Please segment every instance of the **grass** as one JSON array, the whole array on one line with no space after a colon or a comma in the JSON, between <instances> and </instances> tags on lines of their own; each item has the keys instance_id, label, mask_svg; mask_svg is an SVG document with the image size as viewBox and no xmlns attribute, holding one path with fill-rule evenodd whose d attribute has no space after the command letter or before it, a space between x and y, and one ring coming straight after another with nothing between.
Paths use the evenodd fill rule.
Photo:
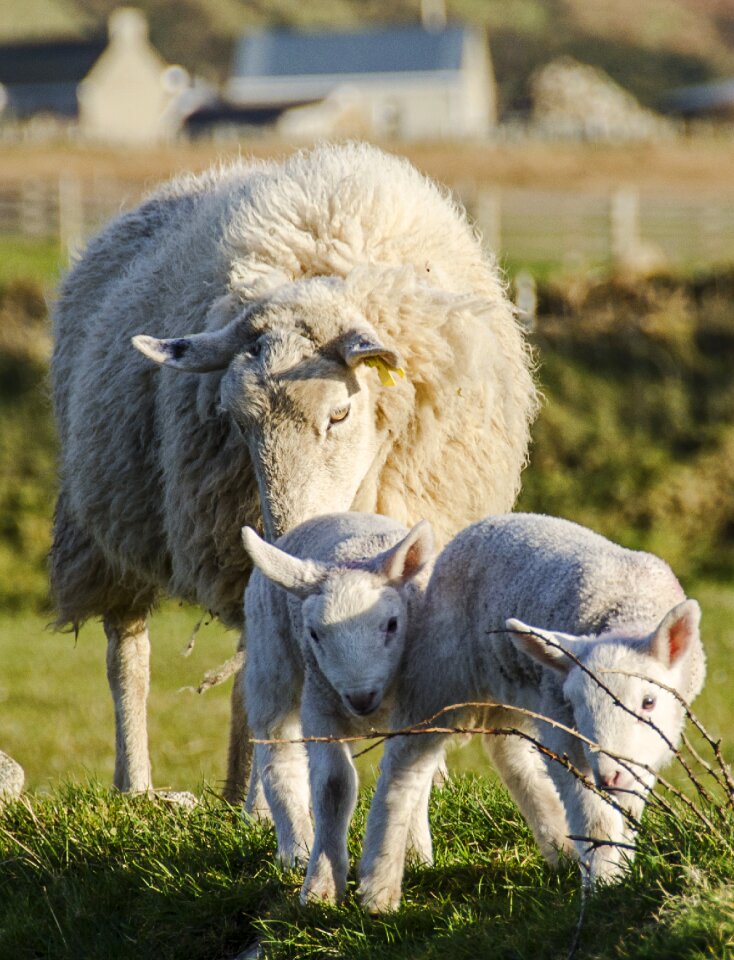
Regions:
<instances>
[{"instance_id":1,"label":"grass","mask_svg":"<svg viewBox=\"0 0 734 960\"><path fill-rule=\"evenodd\" d=\"M49 617L28 612L0 616L4 667L0 674L0 701L3 719L2 749L18 760L25 769L30 790L53 791L60 781L83 782L90 777L111 784L114 762L114 732L112 702L107 688L105 658L106 643L100 623L85 625L77 641L72 634L53 633L45 627ZM200 695L182 688L196 687L206 671L219 665L235 652L236 634L213 622L200 628L192 654L186 658L181 655L201 614L195 609L169 605L152 618L152 686L149 704L149 732L156 785L197 790L204 779L216 787L224 775L231 682Z\"/></svg>"},{"instance_id":2,"label":"grass","mask_svg":"<svg viewBox=\"0 0 734 960\"><path fill-rule=\"evenodd\" d=\"M361 913L351 884L345 903L337 907L299 906L297 896L302 876L274 865L274 839L270 828L244 820L237 811L209 795L192 813L155 801L112 794L96 784L65 786L50 796L10 805L0 817L0 955L20 960L52 956L57 960L128 958L230 958L259 941L263 956L277 960L317 957L382 958L400 960L483 958L565 958L576 933L581 905L578 876L570 864L555 874L548 871L516 809L503 789L470 775L457 778L432 798L431 816L436 844L436 866L407 871L403 906L397 913L377 919ZM575 958L684 958L726 957L734 942L734 859L712 838L702 835L684 812L672 822L649 816L632 872L623 885L602 889L588 904ZM352 862L356 861L369 795L362 796L350 838ZM730 838L734 833L732 818L724 821Z\"/></svg>"},{"instance_id":3,"label":"grass","mask_svg":"<svg viewBox=\"0 0 734 960\"><path fill-rule=\"evenodd\" d=\"M45 291L50 291L58 283L64 264L62 253L58 241L51 239L42 239L14 236L1 236L0 241L0 286L20 279L37 284Z\"/></svg>"}]
</instances>

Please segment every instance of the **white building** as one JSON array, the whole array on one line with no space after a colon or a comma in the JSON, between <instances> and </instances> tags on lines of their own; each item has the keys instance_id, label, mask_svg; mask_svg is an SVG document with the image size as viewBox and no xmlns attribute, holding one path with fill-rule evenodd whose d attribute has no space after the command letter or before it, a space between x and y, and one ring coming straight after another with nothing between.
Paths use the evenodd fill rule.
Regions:
<instances>
[{"instance_id":1,"label":"white building","mask_svg":"<svg viewBox=\"0 0 734 960\"><path fill-rule=\"evenodd\" d=\"M351 32L302 32L271 30L243 36L236 46L232 74L225 94L239 108L275 108L283 112L279 127L286 133L309 136L361 134L382 138L419 139L484 138L496 123L496 96L494 79L486 36L461 24L428 29L417 24Z\"/></svg>"}]
</instances>

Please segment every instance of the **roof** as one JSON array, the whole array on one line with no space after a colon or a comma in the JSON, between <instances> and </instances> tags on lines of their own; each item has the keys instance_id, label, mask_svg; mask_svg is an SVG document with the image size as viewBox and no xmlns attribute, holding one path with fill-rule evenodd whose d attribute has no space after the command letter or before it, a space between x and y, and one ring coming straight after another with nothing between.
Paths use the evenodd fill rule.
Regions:
<instances>
[{"instance_id":1,"label":"roof","mask_svg":"<svg viewBox=\"0 0 734 960\"><path fill-rule=\"evenodd\" d=\"M9 86L17 84L40 84L78 82L82 80L106 47L106 41L102 39L94 40L65 41L9 44L0 45L0 83Z\"/></svg>"},{"instance_id":2,"label":"roof","mask_svg":"<svg viewBox=\"0 0 734 960\"><path fill-rule=\"evenodd\" d=\"M107 43L102 39L8 44L0 46L0 82L7 90L7 113L21 119L45 112L72 117L78 112L77 87L104 50Z\"/></svg>"},{"instance_id":3,"label":"roof","mask_svg":"<svg viewBox=\"0 0 734 960\"><path fill-rule=\"evenodd\" d=\"M722 111L731 111L734 107L734 79L725 80L681 88L671 92L666 99L665 106L670 112L686 115Z\"/></svg>"},{"instance_id":4,"label":"roof","mask_svg":"<svg viewBox=\"0 0 734 960\"><path fill-rule=\"evenodd\" d=\"M371 74L420 73L436 71L459 71L467 27L451 25L439 31L429 31L418 25L406 25L351 32L297 32L278 29L243 36L236 45L233 61L232 77L244 78Z\"/></svg>"}]
</instances>

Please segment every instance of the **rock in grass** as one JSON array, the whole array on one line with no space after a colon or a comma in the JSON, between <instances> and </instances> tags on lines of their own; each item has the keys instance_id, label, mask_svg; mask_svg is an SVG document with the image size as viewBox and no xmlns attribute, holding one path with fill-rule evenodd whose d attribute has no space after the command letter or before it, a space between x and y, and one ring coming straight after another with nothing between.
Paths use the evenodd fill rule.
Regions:
<instances>
[{"instance_id":1,"label":"rock in grass","mask_svg":"<svg viewBox=\"0 0 734 960\"><path fill-rule=\"evenodd\" d=\"M20 794L22 790L24 782L24 773L23 769L19 764L6 754L0 751L0 810L5 802L16 799Z\"/></svg>"}]
</instances>

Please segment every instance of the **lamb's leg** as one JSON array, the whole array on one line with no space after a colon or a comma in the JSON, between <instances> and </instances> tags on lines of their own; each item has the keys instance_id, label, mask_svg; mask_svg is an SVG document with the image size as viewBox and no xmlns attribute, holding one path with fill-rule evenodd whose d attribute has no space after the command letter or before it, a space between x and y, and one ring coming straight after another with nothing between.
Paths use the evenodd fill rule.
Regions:
<instances>
[{"instance_id":1,"label":"lamb's leg","mask_svg":"<svg viewBox=\"0 0 734 960\"><path fill-rule=\"evenodd\" d=\"M252 745L249 740L244 699L244 664L235 675L230 702L230 728L226 779L223 795L228 802L236 804L242 801L247 783L251 776L252 756ZM245 651L245 629L243 626L238 643L237 652Z\"/></svg>"},{"instance_id":2,"label":"lamb's leg","mask_svg":"<svg viewBox=\"0 0 734 960\"><path fill-rule=\"evenodd\" d=\"M261 774L264 793L274 822L278 843L278 857L284 865L292 866L299 862L306 862L313 844L313 829L310 816L307 754L303 743L280 742L267 744L256 744L254 764ZM293 712L280 718L278 724L262 729L253 721L253 729L258 739L275 739L286 741L301 738L301 725L297 713Z\"/></svg>"},{"instance_id":3,"label":"lamb's leg","mask_svg":"<svg viewBox=\"0 0 734 960\"><path fill-rule=\"evenodd\" d=\"M608 882L618 880L623 876L634 857L636 831L623 814L608 802L566 774L565 781L561 786L561 795L566 808L570 834L583 839L576 840L576 854L582 865L585 881L591 885L604 881ZM633 815L640 817L644 805L644 800L637 801ZM625 798L625 806L630 802Z\"/></svg>"},{"instance_id":4,"label":"lamb's leg","mask_svg":"<svg viewBox=\"0 0 734 960\"><path fill-rule=\"evenodd\" d=\"M565 811L557 790L540 755L532 744L518 737L492 735L484 738L484 746L497 771L530 827L541 851L551 866L558 866L559 854L575 857L574 845L568 838L569 831Z\"/></svg>"},{"instance_id":5,"label":"lamb's leg","mask_svg":"<svg viewBox=\"0 0 734 960\"><path fill-rule=\"evenodd\" d=\"M147 700L149 689L149 672L150 646L146 619L129 619L107 617L103 620L107 639L107 675L114 702L116 739L114 786L121 790L136 792L146 792L152 790L152 782L148 746L147 723Z\"/></svg>"},{"instance_id":6,"label":"lamb's leg","mask_svg":"<svg viewBox=\"0 0 734 960\"><path fill-rule=\"evenodd\" d=\"M357 799L357 774L348 747L343 743L313 743L308 745L310 777L315 827L314 845L301 895L301 902L312 900L334 902L341 899L345 894L348 869L347 837L348 829ZM348 732L333 724L330 729L330 735L338 736ZM314 735L315 726L304 726L304 733Z\"/></svg>"},{"instance_id":7,"label":"lamb's leg","mask_svg":"<svg viewBox=\"0 0 734 960\"><path fill-rule=\"evenodd\" d=\"M365 908L372 912L380 912L397 908L399 904L408 837L415 810L430 789L431 779L442 757L445 737L438 735L425 735L418 737L397 738L388 744L382 761L380 778L369 813L362 860L360 866L360 897Z\"/></svg>"},{"instance_id":8,"label":"lamb's leg","mask_svg":"<svg viewBox=\"0 0 734 960\"><path fill-rule=\"evenodd\" d=\"M431 782L427 782L421 795L412 812L407 841L406 858L411 864L431 865L433 861L433 854L432 839L428 814L428 805L432 787L437 787L437 776L445 772L445 778L441 780L441 789L449 779L444 755L433 775Z\"/></svg>"}]
</instances>

